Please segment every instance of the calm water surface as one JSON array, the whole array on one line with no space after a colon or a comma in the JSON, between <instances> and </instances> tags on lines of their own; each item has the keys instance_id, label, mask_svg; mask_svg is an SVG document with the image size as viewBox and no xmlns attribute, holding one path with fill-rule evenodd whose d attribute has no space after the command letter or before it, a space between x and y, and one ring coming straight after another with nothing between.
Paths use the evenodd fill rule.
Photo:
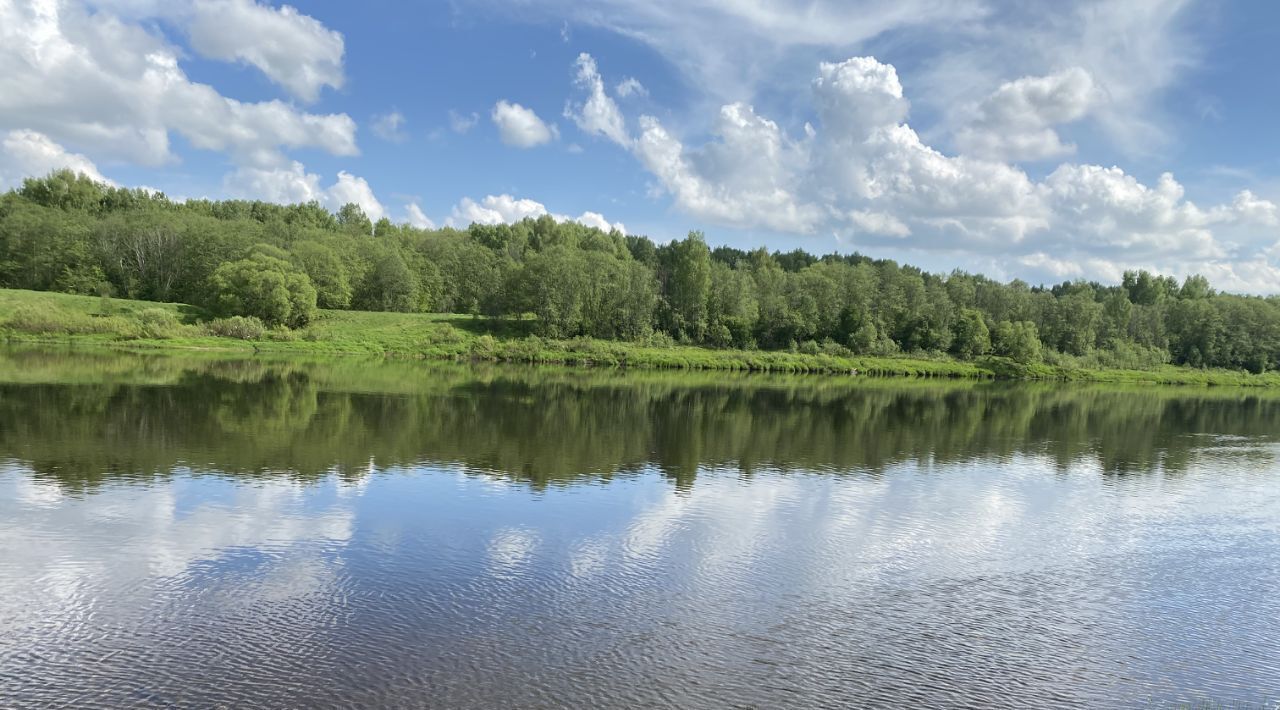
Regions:
<instances>
[{"instance_id":1,"label":"calm water surface","mask_svg":"<svg viewBox=\"0 0 1280 710\"><path fill-rule=\"evenodd\" d=\"M884 706L1157 707L1208 701L1273 707L1280 687L1280 393L1187 389L1132 389L463 367L353 361L309 363L0 350L0 707L683 707Z\"/></svg>"}]
</instances>

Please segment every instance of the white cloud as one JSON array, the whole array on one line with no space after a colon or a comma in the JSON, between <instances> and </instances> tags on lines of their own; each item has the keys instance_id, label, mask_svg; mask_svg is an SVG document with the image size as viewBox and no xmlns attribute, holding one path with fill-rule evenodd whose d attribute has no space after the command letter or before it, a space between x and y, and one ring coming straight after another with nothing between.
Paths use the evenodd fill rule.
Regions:
<instances>
[{"instance_id":1,"label":"white cloud","mask_svg":"<svg viewBox=\"0 0 1280 710\"><path fill-rule=\"evenodd\" d=\"M385 114L375 116L371 128L375 135L387 141L399 143L407 140L408 136L402 129L406 121L405 117L398 111L394 110Z\"/></svg>"},{"instance_id":2,"label":"white cloud","mask_svg":"<svg viewBox=\"0 0 1280 710\"><path fill-rule=\"evenodd\" d=\"M1040 274L1108 279L1128 267L1144 267L1181 275L1201 270L1222 272L1224 283L1250 284L1249 291L1280 291L1280 283L1263 280L1277 264L1264 250L1276 241L1280 213L1272 202L1245 191L1228 204L1202 209L1185 197L1183 187L1168 173L1150 187L1116 167L1064 164L1039 183L1015 166L983 157L947 155L929 145L904 121L910 108L893 67L866 56L837 64L821 63L811 89L818 126L806 124L796 137L741 102L722 106L708 141L689 147L653 116L642 116L633 152L681 210L699 219L730 226L803 234L832 234L858 248L883 246L923 253L961 254L970 259L1008 259ZM1020 112L996 110L1000 102L1033 103L1040 125L1078 115L1088 103L1077 100L1089 83L1070 72L1042 81L1014 82L987 107L992 121L1007 121Z\"/></svg>"},{"instance_id":3,"label":"white cloud","mask_svg":"<svg viewBox=\"0 0 1280 710\"><path fill-rule=\"evenodd\" d=\"M824 215L816 205L801 204L793 190L798 179L797 171L805 165L807 149L790 142L773 122L756 115L750 106L733 104L722 108L716 131L718 139L699 149L689 151L652 116L640 118L640 134L635 143L635 151L644 166L659 179L681 209L705 219L731 225L758 225L784 232L811 233Z\"/></svg>"},{"instance_id":4,"label":"white cloud","mask_svg":"<svg viewBox=\"0 0 1280 710\"><path fill-rule=\"evenodd\" d=\"M31 129L73 149L92 148L94 157L122 159L149 166L176 160L170 150L169 135L174 131L198 149L228 152L238 164L283 164L282 148L314 147L338 155L356 155L355 124L346 114L319 115L302 112L282 101L242 102L222 96L210 86L192 82L178 65L179 52L140 24L128 23L104 11L90 13L69 0L44 0L28 3L0 2L0 129Z\"/></svg>"},{"instance_id":5,"label":"white cloud","mask_svg":"<svg viewBox=\"0 0 1280 710\"><path fill-rule=\"evenodd\" d=\"M1164 139L1160 95L1198 61L1199 51L1193 28L1195 0L1068 0L1050 3L1000 2L981 0L779 0L767 3L750 0L652 0L638 4L629 0L524 0L520 5L525 13L557 24L563 20L609 30L653 49L675 67L682 79L712 106L741 101L760 103L763 87L771 98L788 101L799 95L785 92L799 67L810 67L824 59L866 51L872 42L911 57L909 86L919 102L943 117L940 135L949 135L969 122L972 107L1005 83L1021 75L1048 76L1068 67L1079 67L1093 76L1100 100L1090 112L1091 123L1102 128L1122 151L1151 153ZM493 0L459 0L497 14L510 12L510 3Z\"/></svg>"},{"instance_id":6,"label":"white cloud","mask_svg":"<svg viewBox=\"0 0 1280 710\"><path fill-rule=\"evenodd\" d=\"M25 177L41 177L57 169L69 169L100 182L115 184L110 180L104 177L93 162L83 155L69 152L43 134L28 130L10 130L0 142L0 188L7 188L19 185Z\"/></svg>"},{"instance_id":7,"label":"white cloud","mask_svg":"<svg viewBox=\"0 0 1280 710\"><path fill-rule=\"evenodd\" d=\"M463 198L454 208L445 223L449 226L463 228L473 223L486 224L512 224L527 218L537 218L547 214L559 222L572 221L606 231L616 229L622 233L626 233L625 226L621 223L611 223L600 214L588 211L575 218L549 212L544 204L530 199L519 199L507 194L490 195L477 202L469 198Z\"/></svg>"},{"instance_id":8,"label":"white cloud","mask_svg":"<svg viewBox=\"0 0 1280 710\"><path fill-rule=\"evenodd\" d=\"M436 225L423 211L419 205L415 202L411 202L406 205L406 220L411 226L421 229L435 229Z\"/></svg>"},{"instance_id":9,"label":"white cloud","mask_svg":"<svg viewBox=\"0 0 1280 710\"><path fill-rule=\"evenodd\" d=\"M530 148L545 144L558 137L558 129L553 125L549 126L532 110L518 104L500 100L494 106L491 113L491 118L498 130L502 142L508 145L521 148Z\"/></svg>"},{"instance_id":10,"label":"white cloud","mask_svg":"<svg viewBox=\"0 0 1280 710\"><path fill-rule=\"evenodd\" d=\"M528 199L517 199L507 194L495 196L491 195L484 198L479 204L470 198L463 198L453 210L446 224L451 226L464 227L472 223L489 224L515 223L530 217L536 218L548 213L543 203Z\"/></svg>"},{"instance_id":11,"label":"white cloud","mask_svg":"<svg viewBox=\"0 0 1280 710\"><path fill-rule=\"evenodd\" d=\"M344 43L342 35L287 4L277 8L259 4L253 0L195 0L188 28L192 48L201 55L212 59L244 62L260 70L272 81L282 86L299 98L308 102L316 100L323 87L341 88L343 84L343 65Z\"/></svg>"},{"instance_id":12,"label":"white cloud","mask_svg":"<svg viewBox=\"0 0 1280 710\"><path fill-rule=\"evenodd\" d=\"M859 142L867 139L876 128L895 125L906 119L908 107L895 67L881 63L873 57L854 57L839 63L822 62L818 68L818 75L812 82L814 100L822 124L835 140Z\"/></svg>"},{"instance_id":13,"label":"white cloud","mask_svg":"<svg viewBox=\"0 0 1280 710\"><path fill-rule=\"evenodd\" d=\"M337 182L328 189L327 196L329 201L335 208L350 203L358 204L371 221L375 222L387 215L385 209L377 199L368 183L364 178L355 176L344 171L339 171Z\"/></svg>"},{"instance_id":14,"label":"white cloud","mask_svg":"<svg viewBox=\"0 0 1280 710\"><path fill-rule=\"evenodd\" d=\"M1060 165L1040 187L1055 217L1053 231L1059 235L1070 235L1072 247L1094 250L1121 251L1146 257L1172 251L1186 258L1201 259L1221 258L1226 254L1211 232L1209 215L1184 198L1184 188L1168 173L1161 175L1155 187L1143 185L1118 167L1103 168L1097 165Z\"/></svg>"},{"instance_id":15,"label":"white cloud","mask_svg":"<svg viewBox=\"0 0 1280 710\"><path fill-rule=\"evenodd\" d=\"M1053 126L1076 121L1084 116L1097 97L1092 77L1083 69L1077 67L1047 76L1022 78L1005 83L976 107L974 120L957 134L956 143L962 152L983 158L1013 160L1039 160L1059 157L1075 152L1075 145L1063 142Z\"/></svg>"},{"instance_id":16,"label":"white cloud","mask_svg":"<svg viewBox=\"0 0 1280 710\"><path fill-rule=\"evenodd\" d=\"M910 235L910 230L903 222L893 215L882 212L873 212L862 210L853 210L848 213L848 219L854 228L854 234L864 233L902 237Z\"/></svg>"},{"instance_id":17,"label":"white cloud","mask_svg":"<svg viewBox=\"0 0 1280 710\"><path fill-rule=\"evenodd\" d=\"M626 234L625 226L620 222L614 223L610 223L602 214L590 211L586 211L577 218L573 220L585 226L599 229L606 232L616 230L623 234Z\"/></svg>"},{"instance_id":18,"label":"white cloud","mask_svg":"<svg viewBox=\"0 0 1280 710\"><path fill-rule=\"evenodd\" d=\"M465 134L475 126L479 119L479 115L474 112L465 115L450 109L449 114L450 129L457 134Z\"/></svg>"},{"instance_id":19,"label":"white cloud","mask_svg":"<svg viewBox=\"0 0 1280 710\"><path fill-rule=\"evenodd\" d=\"M1280 218L1276 205L1271 201L1259 198L1250 191L1246 189L1237 194L1229 208L1220 208L1215 214L1215 218L1230 221L1238 220L1244 223L1260 226L1269 227L1280 226Z\"/></svg>"},{"instance_id":20,"label":"white cloud","mask_svg":"<svg viewBox=\"0 0 1280 710\"><path fill-rule=\"evenodd\" d=\"M618 83L615 88L615 92L619 97L628 98L633 96L640 97L647 97L649 93L646 87L637 79L633 77L627 77Z\"/></svg>"},{"instance_id":21,"label":"white cloud","mask_svg":"<svg viewBox=\"0 0 1280 710\"><path fill-rule=\"evenodd\" d=\"M249 199L256 199L284 204L317 201L333 212L349 202L360 206L367 216L374 222L386 215L386 210L377 198L366 180L345 171L339 171L336 182L326 188L320 187L320 176L307 172L301 163L294 161L289 165L278 167L241 167L226 177L224 187L230 194Z\"/></svg>"},{"instance_id":22,"label":"white cloud","mask_svg":"<svg viewBox=\"0 0 1280 710\"><path fill-rule=\"evenodd\" d=\"M593 57L586 53L581 53L575 63L575 84L589 94L585 101L579 104L570 103L565 107L564 116L574 121L582 131L603 136L622 146L626 147L630 145L631 139L627 132L624 119L615 101L606 94L603 81Z\"/></svg>"},{"instance_id":23,"label":"white cloud","mask_svg":"<svg viewBox=\"0 0 1280 710\"><path fill-rule=\"evenodd\" d=\"M523 7L557 23L567 17L570 22L609 30L649 46L678 68L692 85L700 87L722 102L743 100L753 95L753 87L774 77L795 53L810 59L822 48L848 48L890 31L935 26L955 30L990 13L986 0L863 0L854 8L842 0L702 0L692 3L682 0L529 0ZM496 13L510 13L510 4L499 0L470 0L472 5L488 6Z\"/></svg>"},{"instance_id":24,"label":"white cloud","mask_svg":"<svg viewBox=\"0 0 1280 710\"><path fill-rule=\"evenodd\" d=\"M1073 0L1069 2L1003 5L980 25L972 28L967 40L956 41L956 35L939 27L939 50L930 54L914 73L912 85L921 101L945 116L944 124L960 130L971 120L971 107L1018 75L1044 76L1058 73L1065 68L1079 68L1090 76L1095 89L1089 110L1090 126L1100 128L1116 149L1128 154L1152 154L1169 139L1161 109L1161 94L1198 62L1199 50L1189 22L1194 0L1134 0L1130 2L1107 2L1103 0ZM1019 74L1010 77L1010 67L1015 67Z\"/></svg>"},{"instance_id":25,"label":"white cloud","mask_svg":"<svg viewBox=\"0 0 1280 710\"><path fill-rule=\"evenodd\" d=\"M307 173L301 163L294 161L289 166L271 168L243 167L228 175L224 181L224 187L233 195L249 199L254 199L283 204L304 203L314 200L329 205L324 190L319 186L320 177L315 174Z\"/></svg>"}]
</instances>

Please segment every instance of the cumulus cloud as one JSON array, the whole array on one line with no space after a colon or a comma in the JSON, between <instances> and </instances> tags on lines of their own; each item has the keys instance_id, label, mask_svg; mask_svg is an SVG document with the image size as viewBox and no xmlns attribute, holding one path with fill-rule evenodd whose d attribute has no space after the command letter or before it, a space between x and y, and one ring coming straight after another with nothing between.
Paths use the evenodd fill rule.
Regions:
<instances>
[{"instance_id":1,"label":"cumulus cloud","mask_svg":"<svg viewBox=\"0 0 1280 710\"><path fill-rule=\"evenodd\" d=\"M45 0L30 3L0 2L0 128L36 130L73 149L92 147L95 156L122 159L151 166L175 160L168 136L176 132L198 149L228 152L238 164L283 164L282 148L317 148L338 155L356 155L355 124L346 114L310 114L281 101L243 102L223 96L210 86L191 81L178 64L180 52L141 24L126 22L105 11L90 13L70 0Z\"/></svg>"},{"instance_id":2,"label":"cumulus cloud","mask_svg":"<svg viewBox=\"0 0 1280 710\"><path fill-rule=\"evenodd\" d=\"M621 233L626 234L625 226L621 223L611 223L600 214L588 211L575 218L549 212L544 204L531 199L520 199L507 194L487 196L478 202L470 198L464 198L455 206L446 222L448 226L463 228L473 223L486 224L512 224L527 218L537 218L548 214L558 222L571 221L606 231L617 230Z\"/></svg>"},{"instance_id":3,"label":"cumulus cloud","mask_svg":"<svg viewBox=\"0 0 1280 710\"><path fill-rule=\"evenodd\" d=\"M1195 0L1137 0L1119 3L1093 0L1073 0L1055 3L998 5L981 24L970 28L969 41L957 41L953 32L940 30L940 47L914 69L912 85L920 101L944 116L944 124L961 131L972 121L972 107L1010 80L1009 67L1033 77L1055 76L1067 67L1088 73L1094 88L1088 110L1091 129L1099 129L1115 148L1127 154L1152 154L1169 139L1161 109L1161 95L1198 61L1201 51L1188 17Z\"/></svg>"},{"instance_id":4,"label":"cumulus cloud","mask_svg":"<svg viewBox=\"0 0 1280 710\"><path fill-rule=\"evenodd\" d=\"M341 88L344 80L343 69L344 42L342 35L288 5L274 8L249 0L197 0L193 5L192 14L187 28L192 48L201 55L215 60L244 62L257 68L270 79L304 101L315 101L323 87Z\"/></svg>"},{"instance_id":5,"label":"cumulus cloud","mask_svg":"<svg viewBox=\"0 0 1280 710\"><path fill-rule=\"evenodd\" d=\"M334 211L349 203L357 203L371 220L375 221L387 215L385 208L377 198L366 180L345 171L339 171L336 181L326 188L321 186L319 175L307 172L301 163L293 161L288 166L260 167L248 166L237 169L224 180L224 188L233 195L251 199L287 204L315 201Z\"/></svg>"},{"instance_id":6,"label":"cumulus cloud","mask_svg":"<svg viewBox=\"0 0 1280 710\"><path fill-rule=\"evenodd\" d=\"M472 223L490 224L514 223L530 217L534 218L547 214L547 210L543 204L530 199L518 199L506 194L486 196L479 204L470 198L463 198L453 210L446 223L452 226L464 227Z\"/></svg>"},{"instance_id":7,"label":"cumulus cloud","mask_svg":"<svg viewBox=\"0 0 1280 710\"><path fill-rule=\"evenodd\" d=\"M26 177L39 177L60 169L69 169L100 182L115 184L100 173L96 165L84 155L70 152L41 133L28 130L10 130L0 142L0 188L9 188L18 185Z\"/></svg>"},{"instance_id":8,"label":"cumulus cloud","mask_svg":"<svg viewBox=\"0 0 1280 710\"><path fill-rule=\"evenodd\" d=\"M521 148L530 148L545 144L558 137L558 131L555 126L546 124L534 111L519 104L500 100L494 106L491 113L491 118L498 130L502 142L508 145Z\"/></svg>"},{"instance_id":9,"label":"cumulus cloud","mask_svg":"<svg viewBox=\"0 0 1280 710\"><path fill-rule=\"evenodd\" d=\"M699 149L689 150L655 118L643 115L640 120L640 133L633 148L641 162L661 183L682 210L700 217L724 224L741 226L753 224L780 231L811 233L824 215L818 205L803 204L795 192L799 177L797 171L806 164L807 147L789 142L774 122L758 117L750 106L734 104L722 108L716 131L718 139Z\"/></svg>"},{"instance_id":10,"label":"cumulus cloud","mask_svg":"<svg viewBox=\"0 0 1280 710\"><path fill-rule=\"evenodd\" d=\"M1075 145L1063 142L1053 126L1080 120L1096 99L1096 89L1090 74L1078 66L1055 74L1039 77L1025 77L1005 83L977 106L975 119L956 136L957 147L964 153L985 158L1009 160L1039 160L1059 157L1075 152Z\"/></svg>"},{"instance_id":11,"label":"cumulus cloud","mask_svg":"<svg viewBox=\"0 0 1280 710\"><path fill-rule=\"evenodd\" d=\"M801 234L832 234L858 248L889 246L927 253L962 253L978 258L1006 258L1042 274L1109 279L1131 265L1179 274L1213 270L1225 283L1248 284L1248 291L1276 291L1280 283L1263 280L1277 264L1264 250L1275 242L1280 216L1274 203L1245 191L1229 203L1203 209L1186 198L1183 187L1168 173L1149 187L1117 167L1065 164L1037 182L1015 165L982 156L948 155L926 143L906 122L910 107L894 68L869 57L855 57L842 63L821 63L810 86L817 126L808 124L793 134L742 102L722 106L707 141L689 146L653 116L642 116L631 151L681 210L697 218L719 224ZM984 114L990 122L1042 127L1080 114L1088 104L1089 80L1075 71L1049 77L1012 82L992 96Z\"/></svg>"},{"instance_id":12,"label":"cumulus cloud","mask_svg":"<svg viewBox=\"0 0 1280 710\"><path fill-rule=\"evenodd\" d=\"M606 94L602 78L593 57L586 53L581 53L575 63L575 84L587 94L585 100L576 104L571 102L565 107L564 116L570 119L584 132L605 137L618 144L625 147L630 145L631 139L627 131L622 113L614 100Z\"/></svg>"},{"instance_id":13,"label":"cumulus cloud","mask_svg":"<svg viewBox=\"0 0 1280 710\"><path fill-rule=\"evenodd\" d=\"M416 202L411 202L406 205L406 219L407 223L414 227L421 229L435 229L435 223L427 216Z\"/></svg>"},{"instance_id":14,"label":"cumulus cloud","mask_svg":"<svg viewBox=\"0 0 1280 710\"><path fill-rule=\"evenodd\" d=\"M375 116L371 128L375 135L384 140L397 143L404 142L409 136L402 130L406 120L402 113L394 110L388 113Z\"/></svg>"},{"instance_id":15,"label":"cumulus cloud","mask_svg":"<svg viewBox=\"0 0 1280 710\"><path fill-rule=\"evenodd\" d=\"M1277 205L1270 201L1259 198L1247 189L1238 193L1233 200L1229 208L1224 206L1217 208L1214 213L1215 221L1239 221L1261 227L1275 227L1280 226L1280 217L1277 210Z\"/></svg>"},{"instance_id":16,"label":"cumulus cloud","mask_svg":"<svg viewBox=\"0 0 1280 710\"><path fill-rule=\"evenodd\" d=\"M350 203L356 203L372 221L377 221L386 215L385 209L375 196L372 189L364 178L355 176L345 171L339 171L337 181L326 191L326 196L330 204L338 207Z\"/></svg>"}]
</instances>

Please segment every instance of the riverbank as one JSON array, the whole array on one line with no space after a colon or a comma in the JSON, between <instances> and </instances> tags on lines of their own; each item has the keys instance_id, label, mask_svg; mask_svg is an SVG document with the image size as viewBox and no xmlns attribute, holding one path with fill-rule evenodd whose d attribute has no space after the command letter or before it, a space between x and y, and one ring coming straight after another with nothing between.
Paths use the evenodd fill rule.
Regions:
<instances>
[{"instance_id":1,"label":"riverbank","mask_svg":"<svg viewBox=\"0 0 1280 710\"><path fill-rule=\"evenodd\" d=\"M327 355L374 355L393 358L484 361L610 367L841 374L920 377L1051 380L1132 383L1280 387L1280 372L1257 375L1241 372L1165 366L1148 370L1106 370L1042 364L1024 365L1002 358L984 358L970 363L949 358L845 356L841 354L767 351L723 350L658 343L604 341L585 338L555 340L532 335L533 322L454 315L342 311L321 311L319 317L305 328L286 330L237 329L233 323L211 321L206 313L193 306L26 291L0 290L0 337L11 342L39 342L145 350L200 350L251 353Z\"/></svg>"}]
</instances>

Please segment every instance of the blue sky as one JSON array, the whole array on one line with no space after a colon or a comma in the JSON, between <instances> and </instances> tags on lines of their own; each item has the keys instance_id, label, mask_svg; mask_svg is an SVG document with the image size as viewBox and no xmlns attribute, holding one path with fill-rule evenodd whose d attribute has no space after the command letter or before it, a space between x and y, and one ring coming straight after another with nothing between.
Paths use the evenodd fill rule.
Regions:
<instances>
[{"instance_id":1,"label":"blue sky","mask_svg":"<svg viewBox=\"0 0 1280 710\"><path fill-rule=\"evenodd\" d=\"M544 213L667 240L699 228L715 244L862 252L946 271L957 268L1044 283L1080 278L1114 281L1125 268L1147 268L1179 276L1201 272L1226 289L1259 293L1280 292L1280 187L1272 74L1280 59L1280 5L1170 1L1026 3L985 0L647 0L457 0L429 3L260 2L253 0L0 0L0 180L5 185L66 165L123 185L152 187L175 197L231 197L361 203L370 214L427 226L513 219Z\"/></svg>"}]
</instances>

